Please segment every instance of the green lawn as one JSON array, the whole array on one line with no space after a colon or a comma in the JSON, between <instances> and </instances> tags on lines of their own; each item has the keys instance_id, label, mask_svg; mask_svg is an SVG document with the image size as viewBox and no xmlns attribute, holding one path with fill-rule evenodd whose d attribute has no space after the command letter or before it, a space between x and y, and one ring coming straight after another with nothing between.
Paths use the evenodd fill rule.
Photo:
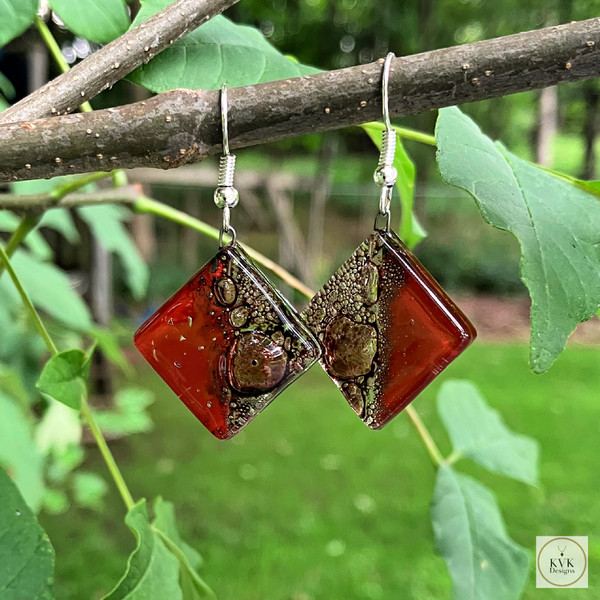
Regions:
<instances>
[{"instance_id":1,"label":"green lawn","mask_svg":"<svg viewBox=\"0 0 600 600\"><path fill-rule=\"evenodd\" d=\"M429 510L435 474L423 445L404 414L379 433L364 428L326 376L316 366L242 433L229 442L216 442L154 375L144 370L140 380L157 391L152 413L157 426L152 434L136 436L112 445L135 497L160 495L175 503L184 537L200 551L206 561L202 572L221 600L280 600L451 599L451 584L443 561L433 553ZM450 449L434 409L434 396L445 378L469 378L476 382L490 403L499 409L512 429L535 436L542 445L541 488L536 490L499 476L492 476L463 460L459 467L479 477L495 491L512 537L533 552L536 535L590 535L590 590L562 592L536 589L532 570L524 599L533 600L569 595L569 600L598 597L600 582L600 503L598 499L600 412L600 350L570 347L546 376L535 376L528 371L526 347L475 344L414 403L446 454ZM133 538L122 523L123 511L119 497L112 491L103 515L75 508L63 517L41 517L57 550L57 599L95 599L108 590L124 569L126 553L133 547ZM91 449L87 467L105 472L98 455Z\"/></svg>"}]
</instances>

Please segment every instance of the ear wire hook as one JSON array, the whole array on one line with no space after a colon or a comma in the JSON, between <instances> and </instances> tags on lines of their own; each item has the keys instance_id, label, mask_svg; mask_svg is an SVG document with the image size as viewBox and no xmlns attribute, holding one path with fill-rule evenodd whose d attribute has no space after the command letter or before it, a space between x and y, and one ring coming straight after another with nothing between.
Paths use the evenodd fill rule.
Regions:
<instances>
[{"instance_id":1,"label":"ear wire hook","mask_svg":"<svg viewBox=\"0 0 600 600\"><path fill-rule=\"evenodd\" d=\"M379 210L375 222L375 229L382 229L377 225L382 216L385 220L385 229L389 231L390 223L390 206L393 187L397 179L398 174L396 169L393 165L396 147L396 134L391 125L389 111L389 80L391 68L391 61L396 55L390 51L385 58L382 70L382 113L385 126L385 130L382 133L382 143L378 165L374 175L374 179L377 185L381 188L379 206Z\"/></svg>"},{"instance_id":2,"label":"ear wire hook","mask_svg":"<svg viewBox=\"0 0 600 600\"><path fill-rule=\"evenodd\" d=\"M223 239L225 234L229 234L231 239L228 245L234 245L236 242L236 231L230 224L230 210L236 206L239 201L239 194L237 190L233 185L236 156L229 153L228 120L228 102L227 87L224 83L221 88L220 97L220 104L222 135L222 155L219 162L219 170L217 187L214 193L214 201L217 206L223 210L223 220L222 227L219 234L219 246L222 248L224 244Z\"/></svg>"},{"instance_id":3,"label":"ear wire hook","mask_svg":"<svg viewBox=\"0 0 600 600\"><path fill-rule=\"evenodd\" d=\"M229 149L228 126L228 89L226 84L224 83L221 88L220 104L221 112L222 138L222 150L224 155L230 155Z\"/></svg>"},{"instance_id":4,"label":"ear wire hook","mask_svg":"<svg viewBox=\"0 0 600 600\"><path fill-rule=\"evenodd\" d=\"M382 112L387 132L391 130L391 125L389 111L389 80L391 68L391 61L396 55L392 52L388 53L384 62L382 73Z\"/></svg>"}]
</instances>

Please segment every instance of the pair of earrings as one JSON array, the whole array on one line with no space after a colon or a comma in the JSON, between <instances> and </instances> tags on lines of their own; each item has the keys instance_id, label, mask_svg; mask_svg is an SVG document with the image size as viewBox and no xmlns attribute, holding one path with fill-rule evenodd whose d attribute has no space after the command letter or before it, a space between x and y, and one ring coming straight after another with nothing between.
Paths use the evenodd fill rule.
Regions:
<instances>
[{"instance_id":1,"label":"pair of earrings","mask_svg":"<svg viewBox=\"0 0 600 600\"><path fill-rule=\"evenodd\" d=\"M232 184L236 157L229 153L227 122L227 86L221 90L223 145L215 203L224 211L218 253L150 318L134 335L135 345L149 363L208 430L221 440L234 436L290 384L318 360L360 418L371 428L380 429L400 411L476 338L475 328L390 228L390 200L397 173L393 165L396 137L388 115L388 86L392 52L384 63L382 75L382 100L385 125L381 154L374 181L382 188L374 230L310 302L300 316L251 261L237 242L235 229L230 225L230 210L238 204L238 193Z\"/></svg>"}]
</instances>

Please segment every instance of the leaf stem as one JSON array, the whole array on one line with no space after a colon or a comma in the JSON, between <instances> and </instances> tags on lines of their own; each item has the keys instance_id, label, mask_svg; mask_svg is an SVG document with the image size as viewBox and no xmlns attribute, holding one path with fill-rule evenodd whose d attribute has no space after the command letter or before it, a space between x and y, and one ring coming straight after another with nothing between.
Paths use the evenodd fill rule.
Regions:
<instances>
[{"instance_id":1,"label":"leaf stem","mask_svg":"<svg viewBox=\"0 0 600 600\"><path fill-rule=\"evenodd\" d=\"M129 181L127 175L125 171L121 169L112 172L113 182L113 187L120 187L128 185Z\"/></svg>"},{"instance_id":2,"label":"leaf stem","mask_svg":"<svg viewBox=\"0 0 600 600\"><path fill-rule=\"evenodd\" d=\"M57 202L67 195L99 180L112 176L114 172L95 172L69 181L56 187L49 192L49 196Z\"/></svg>"},{"instance_id":3,"label":"leaf stem","mask_svg":"<svg viewBox=\"0 0 600 600\"><path fill-rule=\"evenodd\" d=\"M27 215L22 218L17 227L9 239L6 246L5 251L6 256L10 258L16 249L27 235L31 231L35 228L39 221L39 217L36 215ZM3 273L5 268L5 262L0 262L0 277Z\"/></svg>"},{"instance_id":4,"label":"leaf stem","mask_svg":"<svg viewBox=\"0 0 600 600\"><path fill-rule=\"evenodd\" d=\"M62 73L65 73L70 70L70 66L66 61L58 44L45 22L37 15L35 19L35 24L44 42ZM79 107L82 112L92 112L93 110L89 102L85 102Z\"/></svg>"},{"instance_id":5,"label":"leaf stem","mask_svg":"<svg viewBox=\"0 0 600 600\"><path fill-rule=\"evenodd\" d=\"M111 452L99 426L97 424L85 397L82 400L81 412L88 425L98 447L121 496L128 511L132 509L135 505L134 500L123 477L119 468Z\"/></svg>"},{"instance_id":6,"label":"leaf stem","mask_svg":"<svg viewBox=\"0 0 600 600\"><path fill-rule=\"evenodd\" d=\"M24 216L8 241L5 250L7 255L10 257L23 240L28 234L31 231L36 227L39 221L39 216L31 214Z\"/></svg>"},{"instance_id":7,"label":"leaf stem","mask_svg":"<svg viewBox=\"0 0 600 600\"><path fill-rule=\"evenodd\" d=\"M20 296L23 303L29 314L33 324L41 337L44 341L50 353L54 356L59 352L48 332L45 326L23 286L10 261L5 249L0 244L0 258L9 274Z\"/></svg>"},{"instance_id":8,"label":"leaf stem","mask_svg":"<svg viewBox=\"0 0 600 600\"><path fill-rule=\"evenodd\" d=\"M95 439L97 445L128 510L132 509L135 503L101 431L97 424L87 403L87 398L82 394L82 402L81 413L88 425ZM25 290L8 257L4 248L0 244L0 258L8 272L30 316L33 323L52 356L58 355L59 351Z\"/></svg>"},{"instance_id":9,"label":"leaf stem","mask_svg":"<svg viewBox=\"0 0 600 600\"><path fill-rule=\"evenodd\" d=\"M436 443L414 407L410 406L406 407L405 411L422 439L432 461L436 467L441 465L445 461Z\"/></svg>"},{"instance_id":10,"label":"leaf stem","mask_svg":"<svg viewBox=\"0 0 600 600\"><path fill-rule=\"evenodd\" d=\"M421 131L399 126L392 124L392 129L394 129L399 137L435 147L437 145L435 136ZM378 121L374 122L369 122L359 126L366 130L372 129L380 131L385 130L385 124L381 122Z\"/></svg>"},{"instance_id":11,"label":"leaf stem","mask_svg":"<svg viewBox=\"0 0 600 600\"><path fill-rule=\"evenodd\" d=\"M459 450L455 450L445 459L444 463L449 466L453 465L455 463L460 460L463 456L462 452L458 451Z\"/></svg>"},{"instance_id":12,"label":"leaf stem","mask_svg":"<svg viewBox=\"0 0 600 600\"><path fill-rule=\"evenodd\" d=\"M189 575L193 580L197 588L199 588L204 596L212 600L216 600L216 596L214 592L190 565L188 559L179 547L162 531L153 525L151 525L153 532L158 535L167 547L185 567Z\"/></svg>"},{"instance_id":13,"label":"leaf stem","mask_svg":"<svg viewBox=\"0 0 600 600\"><path fill-rule=\"evenodd\" d=\"M435 136L420 131L393 125L393 128L400 137L406 139L414 141L425 144L431 146L436 147L437 145Z\"/></svg>"}]
</instances>

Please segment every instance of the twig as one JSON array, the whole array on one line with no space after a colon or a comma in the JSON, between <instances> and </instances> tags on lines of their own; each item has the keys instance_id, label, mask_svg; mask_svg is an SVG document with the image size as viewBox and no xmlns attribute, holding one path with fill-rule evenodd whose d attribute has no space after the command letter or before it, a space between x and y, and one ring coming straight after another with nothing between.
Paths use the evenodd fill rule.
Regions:
<instances>
[{"instance_id":1,"label":"twig","mask_svg":"<svg viewBox=\"0 0 600 600\"><path fill-rule=\"evenodd\" d=\"M27 195L10 194L0 195L0 209L14 209L18 212L25 213L16 229L8 241L5 250L9 258L25 238L38 224L40 217L38 213L45 209L61 205L63 197L89 184L106 177L107 173L97 172L67 182L46 193ZM4 264L0 261L0 277L5 269Z\"/></svg>"},{"instance_id":2,"label":"twig","mask_svg":"<svg viewBox=\"0 0 600 600\"><path fill-rule=\"evenodd\" d=\"M29 213L46 210L50 208L75 208L85 206L104 204L120 204L129 205L133 211L140 213L153 214L195 230L208 237L218 240L219 236L219 230L192 216L153 199L145 197L136 186L123 186L116 189L82 194L71 193L58 201L54 200L50 194L17 195L11 194L0 195L0 209L7 208L17 211L21 210ZM307 286L279 265L254 249L244 245L244 249L252 259L271 271L292 287L309 298L314 294Z\"/></svg>"},{"instance_id":3,"label":"twig","mask_svg":"<svg viewBox=\"0 0 600 600\"><path fill-rule=\"evenodd\" d=\"M175 41L237 2L239 0L177 0L146 21L96 52L91 56L2 113L0 117L0 123L29 120L53 114L68 113L83 102L89 100L102 91L110 87L143 63L147 62Z\"/></svg>"},{"instance_id":4,"label":"twig","mask_svg":"<svg viewBox=\"0 0 600 600\"><path fill-rule=\"evenodd\" d=\"M0 180L18 180L50 177L61 174L146 166L170 168L198 161L220 150L219 91L174 90L134 104L95 112L0 126ZM393 116L414 114L433 109L594 77L600 73L600 17L588 20L395 59L392 63L390 83L390 109ZM229 130L232 149L368 122L380 118L380 84L381 64L376 63L230 90Z\"/></svg>"},{"instance_id":5,"label":"twig","mask_svg":"<svg viewBox=\"0 0 600 600\"><path fill-rule=\"evenodd\" d=\"M219 239L219 230L199 220L184 212L180 211L160 202L144 197L139 197L132 207L134 211L140 213L153 214L191 228L215 240ZM310 299L315 293L299 280L276 263L260 253L243 244L244 249L251 258L274 273L286 283Z\"/></svg>"},{"instance_id":6,"label":"twig","mask_svg":"<svg viewBox=\"0 0 600 600\"><path fill-rule=\"evenodd\" d=\"M46 210L54 208L75 208L85 206L107 204L133 204L140 195L139 190L132 186L124 186L117 189L86 193L72 193L57 202L48 194L43 193L27 195L8 194L0 195L0 208L13 210L15 212L40 213Z\"/></svg>"}]
</instances>

